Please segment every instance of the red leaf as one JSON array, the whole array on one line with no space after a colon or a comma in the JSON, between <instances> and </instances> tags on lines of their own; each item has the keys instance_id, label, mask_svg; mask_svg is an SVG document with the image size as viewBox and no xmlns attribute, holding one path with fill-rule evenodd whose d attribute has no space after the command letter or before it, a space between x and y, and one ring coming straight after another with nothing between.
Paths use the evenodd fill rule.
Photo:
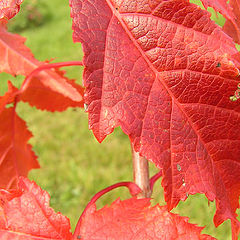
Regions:
<instances>
[{"instance_id":1,"label":"red leaf","mask_svg":"<svg viewBox=\"0 0 240 240\"><path fill-rule=\"evenodd\" d=\"M13 194L12 199L10 199L3 204L2 211L5 216L1 215L1 209L0 212L0 223L3 222L5 226L0 226L0 238L5 240L9 239L14 240L26 240L49 239L54 240L58 239L65 240L72 240L72 235L70 232L70 223L68 219L60 213L55 213L53 209L49 207L49 202L50 198L47 192L44 191L33 182L31 182L27 179L23 178L20 178L19 183L21 194L11 193ZM1 194L0 199L1 201Z\"/></svg>"},{"instance_id":2,"label":"red leaf","mask_svg":"<svg viewBox=\"0 0 240 240\"><path fill-rule=\"evenodd\" d=\"M0 188L10 189L11 188L16 188L18 181L18 176L27 176L29 170L33 168L39 168L39 165L33 152L30 145L26 142L31 138L31 134L27 129L26 124L22 119L18 117L13 107L5 109L0 112L0 149Z\"/></svg>"},{"instance_id":3,"label":"red leaf","mask_svg":"<svg viewBox=\"0 0 240 240\"><path fill-rule=\"evenodd\" d=\"M116 127L120 125L125 133L129 135L137 151L163 169L163 184L165 191L165 198L170 209L176 206L180 200L185 200L189 194L205 193L210 201L216 199L217 209L215 220L216 225L229 218L237 223L235 211L239 206L240 182L240 109L239 102L232 102L228 99L236 91L239 78L239 71L229 57L238 53L233 42L209 17L209 13L193 4L177 0L162 1L158 0L149 1L145 0L134 1L126 0L121 1L89 0L71 0L74 35L74 40L82 42L85 55L84 60L85 68L83 78L86 88L85 101L88 106L89 116L89 125L98 140L102 141Z\"/></svg>"},{"instance_id":4,"label":"red leaf","mask_svg":"<svg viewBox=\"0 0 240 240\"><path fill-rule=\"evenodd\" d=\"M239 1L234 0L230 0L229 3L232 8L233 8L233 12L235 16L234 15L234 20L228 19L226 19L226 21L223 27L223 29L227 34L233 38L235 42L239 44L240 42L240 5Z\"/></svg>"},{"instance_id":5,"label":"red leaf","mask_svg":"<svg viewBox=\"0 0 240 240\"><path fill-rule=\"evenodd\" d=\"M109 207L105 207L97 211L95 205L92 205L85 215L82 222L80 230L80 235L82 240L109 239L115 240L128 239L139 239L158 240L162 239L175 240L183 240L216 239L206 235L200 235L203 228L189 223L187 218L178 216L167 211L166 207L157 206L151 208L149 199L138 199L134 198L123 201L117 200Z\"/></svg>"},{"instance_id":6,"label":"red leaf","mask_svg":"<svg viewBox=\"0 0 240 240\"><path fill-rule=\"evenodd\" d=\"M0 72L6 72L13 75L22 75L27 76L35 69L40 65L45 64L35 59L29 48L24 45L25 39L19 35L10 33L2 26L0 26ZM40 83L34 83L31 85L40 85L49 88L45 91L50 91L57 92L57 94L61 94L66 97L74 101L78 102L82 100L82 97L76 89L72 85L67 82L65 78L55 72L56 71L47 70L43 71L35 77Z\"/></svg>"},{"instance_id":7,"label":"red leaf","mask_svg":"<svg viewBox=\"0 0 240 240\"><path fill-rule=\"evenodd\" d=\"M12 18L19 12L21 3L24 1L22 0L1 0L0 3L0 20L4 18L7 18L8 20Z\"/></svg>"}]
</instances>

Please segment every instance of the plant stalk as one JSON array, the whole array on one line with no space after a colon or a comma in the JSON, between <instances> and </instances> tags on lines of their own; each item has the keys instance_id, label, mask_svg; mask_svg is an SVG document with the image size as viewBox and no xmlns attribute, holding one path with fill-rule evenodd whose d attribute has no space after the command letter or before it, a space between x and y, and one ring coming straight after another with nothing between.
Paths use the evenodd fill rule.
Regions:
<instances>
[{"instance_id":1,"label":"plant stalk","mask_svg":"<svg viewBox=\"0 0 240 240\"><path fill-rule=\"evenodd\" d=\"M141 188L142 192L141 192L136 196L139 198L147 198L151 197L152 192L150 187L149 174L149 169L148 160L145 158L139 155L139 153L134 150L134 146L132 144L132 150L133 168L133 178L135 183Z\"/></svg>"}]
</instances>

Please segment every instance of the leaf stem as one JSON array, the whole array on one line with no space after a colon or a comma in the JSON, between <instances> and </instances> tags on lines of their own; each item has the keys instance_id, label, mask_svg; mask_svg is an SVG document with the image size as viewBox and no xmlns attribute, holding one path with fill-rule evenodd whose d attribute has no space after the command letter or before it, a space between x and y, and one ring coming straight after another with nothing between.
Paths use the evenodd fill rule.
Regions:
<instances>
[{"instance_id":1,"label":"leaf stem","mask_svg":"<svg viewBox=\"0 0 240 240\"><path fill-rule=\"evenodd\" d=\"M150 188L152 192L153 190L154 185L159 178L162 177L162 171L161 169L158 173L151 177L150 182Z\"/></svg>"},{"instance_id":2,"label":"leaf stem","mask_svg":"<svg viewBox=\"0 0 240 240\"><path fill-rule=\"evenodd\" d=\"M134 146L132 145L131 144L132 147L133 173L134 182L141 188L142 192L139 193L137 197L140 198L147 198L151 197L152 192L150 186L149 175L149 171L148 160L145 158L139 155L139 153L134 150Z\"/></svg>"},{"instance_id":3,"label":"leaf stem","mask_svg":"<svg viewBox=\"0 0 240 240\"><path fill-rule=\"evenodd\" d=\"M141 190L138 185L137 185L133 182L121 182L114 184L100 191L94 195L82 213L79 219L74 232L73 237L74 240L79 238L80 229L82 220L87 210L93 204L102 196L107 193L117 188L122 187L127 187L129 190L131 195L134 196L135 196L141 192Z\"/></svg>"},{"instance_id":4,"label":"leaf stem","mask_svg":"<svg viewBox=\"0 0 240 240\"><path fill-rule=\"evenodd\" d=\"M30 82L31 78L35 75L44 70L46 70L52 68L57 68L69 66L83 66L83 63L80 61L65 61L67 62L51 63L42 65L32 71L25 79L21 87L20 92L24 91L27 87Z\"/></svg>"}]
</instances>

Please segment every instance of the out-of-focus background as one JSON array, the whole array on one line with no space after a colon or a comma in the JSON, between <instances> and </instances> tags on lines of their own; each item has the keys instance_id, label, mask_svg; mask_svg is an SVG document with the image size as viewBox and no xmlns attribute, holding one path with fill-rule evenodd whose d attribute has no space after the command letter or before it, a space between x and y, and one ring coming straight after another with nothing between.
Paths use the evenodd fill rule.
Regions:
<instances>
[{"instance_id":1,"label":"out-of-focus background","mask_svg":"<svg viewBox=\"0 0 240 240\"><path fill-rule=\"evenodd\" d=\"M81 213L92 196L100 190L116 182L132 180L132 173L131 152L128 137L118 128L100 144L95 139L92 132L88 130L88 115L81 109L70 109L61 113L50 113L32 108L27 104L19 104L18 113L27 123L34 136L30 141L41 165L41 169L31 171L30 178L34 180L51 195L51 207L69 217L73 229ZM10 21L9 30L26 37L26 45L30 47L36 58L43 61L51 59L55 62L75 60L81 60L83 55L80 44L74 44L72 40L72 34L70 12L68 1L50 0L25 0L18 15ZM191 222L206 227L203 232L214 236L221 240L231 239L229 220L216 229L212 221L215 210L215 203L210 203L201 193L194 196L190 196L185 202L181 202L173 212L189 217ZM100 207L111 202L120 196L122 200L131 197L126 189L119 189L107 194L98 201L97 206ZM0 74L0 94L3 95L7 88L7 80L11 80L18 87L24 78L20 76L16 78L6 74ZM160 180L154 188L153 203L165 204ZM82 67L68 67L66 76L76 79L81 84ZM225 19L212 14L213 18L223 25ZM157 169L151 164L151 174L157 173Z\"/></svg>"}]
</instances>

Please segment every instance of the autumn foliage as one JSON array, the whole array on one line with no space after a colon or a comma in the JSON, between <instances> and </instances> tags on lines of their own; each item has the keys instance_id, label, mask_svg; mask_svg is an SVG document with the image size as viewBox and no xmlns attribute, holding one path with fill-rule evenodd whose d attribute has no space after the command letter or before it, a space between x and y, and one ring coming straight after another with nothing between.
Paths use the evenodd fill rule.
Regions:
<instances>
[{"instance_id":1,"label":"autumn foliage","mask_svg":"<svg viewBox=\"0 0 240 240\"><path fill-rule=\"evenodd\" d=\"M187 218L173 214L169 211L177 206L180 200L186 200L190 194L203 193L211 201L216 201L216 211L214 222L216 226L230 218L232 226L232 239L237 240L240 230L240 226L236 212L239 207L240 183L240 120L239 53L234 44L240 42L240 4L238 0L202 0L204 7L212 7L226 18L226 22L222 29L210 19L210 13L186 0L110 0L70 0L74 42L82 42L84 54L83 62L49 63L36 60L30 50L24 44L25 38L7 31L7 21L18 13L22 1L0 0L0 71L15 75L27 76L19 89L8 82L8 90L0 99L0 239L91 239L180 239L215 239L210 236L201 234L202 228L189 223ZM167 206L151 206L149 198L138 199L136 195L141 191L135 183L121 183L117 186L127 186L134 197L123 201L117 200L110 206L96 211L95 201L105 192L100 192L90 202L80 218L74 233L71 233L69 220L49 207L49 195L34 183L27 179L28 171L40 167L28 141L33 136L16 112L17 105L20 101L27 102L41 110L54 111L63 111L69 107L85 107L89 117L89 126L99 143L118 126L128 135L134 151L154 163L161 173ZM83 87L66 78L58 68L72 65L84 65Z\"/></svg>"}]
</instances>

